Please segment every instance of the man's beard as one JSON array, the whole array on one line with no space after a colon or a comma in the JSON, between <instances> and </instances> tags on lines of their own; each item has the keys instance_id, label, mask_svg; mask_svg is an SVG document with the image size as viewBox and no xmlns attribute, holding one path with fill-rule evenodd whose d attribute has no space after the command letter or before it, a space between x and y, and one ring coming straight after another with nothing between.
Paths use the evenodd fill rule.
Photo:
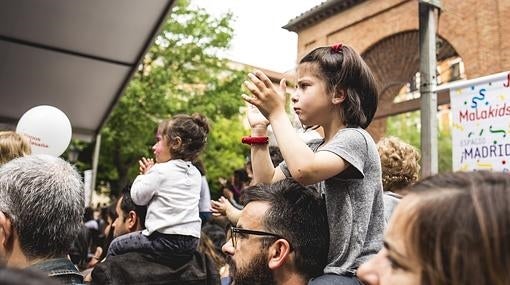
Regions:
<instances>
[{"instance_id":1,"label":"man's beard","mask_svg":"<svg viewBox=\"0 0 510 285\"><path fill-rule=\"evenodd\" d=\"M237 268L234 262L230 256L227 257L227 262L229 265L229 272L232 277L234 285L271 285L276 284L273 278L273 273L267 264L267 260L265 260L265 252L263 251L252 258L252 259L248 265L246 265L244 269Z\"/></svg>"}]
</instances>

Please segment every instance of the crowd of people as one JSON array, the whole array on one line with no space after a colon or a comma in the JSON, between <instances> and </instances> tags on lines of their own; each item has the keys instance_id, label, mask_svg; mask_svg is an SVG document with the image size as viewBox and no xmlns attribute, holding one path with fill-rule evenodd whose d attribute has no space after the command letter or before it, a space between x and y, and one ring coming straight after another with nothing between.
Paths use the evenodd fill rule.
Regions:
<instances>
[{"instance_id":1,"label":"crowd of people","mask_svg":"<svg viewBox=\"0 0 510 285\"><path fill-rule=\"evenodd\" d=\"M244 84L251 94L242 96L251 106L247 113L252 135L241 139L252 151L244 169L236 169L230 179L222 180L221 198L211 201L205 170L198 158L206 144L209 128L208 120L200 114L176 115L158 125L153 158L141 158L139 165L140 172L132 184L123 189L117 201L98 215L84 205L82 180L76 169L62 159L44 155L31 155L29 143L15 132L0 132L0 256L3 263L0 273L0 284L276 284L280 285L321 284L390 284L429 285L510 284L510 175L503 173L478 171L440 174L419 180L419 151L395 137L383 138L377 144L365 129L371 123L377 108L377 85L371 71L360 56L348 45L336 44L314 49L299 62L297 69L297 87L292 99L294 110L305 129L319 130L320 138L303 141L296 132L286 113L286 80L277 87L260 70L249 73ZM269 145L268 125L274 133L275 145Z\"/></svg>"}]
</instances>

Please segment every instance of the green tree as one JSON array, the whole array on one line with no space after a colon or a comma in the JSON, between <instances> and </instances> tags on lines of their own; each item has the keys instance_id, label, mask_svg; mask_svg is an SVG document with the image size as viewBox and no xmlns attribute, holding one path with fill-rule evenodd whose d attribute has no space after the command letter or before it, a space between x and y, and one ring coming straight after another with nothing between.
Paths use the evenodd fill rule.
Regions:
<instances>
[{"instance_id":1,"label":"green tree","mask_svg":"<svg viewBox=\"0 0 510 285\"><path fill-rule=\"evenodd\" d=\"M391 136L395 136L412 145L420 150L421 146L420 137L420 111L416 111L394 116L388 118L386 135ZM452 170L452 160L451 133L448 128L438 128L438 164L439 172L446 172Z\"/></svg>"},{"instance_id":2,"label":"green tree","mask_svg":"<svg viewBox=\"0 0 510 285\"><path fill-rule=\"evenodd\" d=\"M188 0L179 0L164 24L153 45L149 50L101 132L102 142L98 172L98 180L108 180L113 186L113 191L117 192L137 175L138 169L138 160L143 156L151 156L155 132L158 122L175 114L200 112L210 119L212 131L209 137L207 149L202 157L207 168L209 180L214 182L220 176L229 175L233 169L243 165L244 149L236 142L243 129L239 114L239 109L243 103L240 97L244 72L230 68L228 62L217 57L217 52L228 48L234 31L231 27L232 15L227 14L215 19L201 9L190 9Z\"/></svg>"}]
</instances>

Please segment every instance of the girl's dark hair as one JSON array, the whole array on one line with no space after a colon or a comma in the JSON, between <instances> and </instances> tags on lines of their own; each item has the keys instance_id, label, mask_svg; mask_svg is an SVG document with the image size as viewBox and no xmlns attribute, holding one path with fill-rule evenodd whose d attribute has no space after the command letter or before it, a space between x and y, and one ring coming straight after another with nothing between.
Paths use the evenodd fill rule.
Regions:
<instances>
[{"instance_id":1,"label":"girl's dark hair","mask_svg":"<svg viewBox=\"0 0 510 285\"><path fill-rule=\"evenodd\" d=\"M159 126L158 131L167 141L170 145L170 152L173 159L181 159L189 161L194 161L198 156L205 146L209 130L209 126L207 118L200 114L197 113L190 116L183 114L173 116L170 120L163 121ZM172 146L172 144L177 138L181 138L181 145L177 148Z\"/></svg>"},{"instance_id":2,"label":"girl's dark hair","mask_svg":"<svg viewBox=\"0 0 510 285\"><path fill-rule=\"evenodd\" d=\"M377 109L378 99L378 93L376 81L370 69L358 53L349 46L344 45L338 49L334 49L330 47L320 47L313 50L301 59L300 64L308 63L316 65L318 70L318 77L323 78L326 84L327 91L334 94L341 90L345 90L346 96L345 100L341 105L342 111L342 115L345 125L366 128L371 122Z\"/></svg>"},{"instance_id":3,"label":"girl's dark hair","mask_svg":"<svg viewBox=\"0 0 510 285\"><path fill-rule=\"evenodd\" d=\"M477 171L442 174L426 178L413 186L408 197L407 212L395 219L404 219L407 229L404 235L408 252L416 257L422 269L422 284L448 284L452 285L489 284L510 284L510 208L510 175L503 173Z\"/></svg>"}]
</instances>

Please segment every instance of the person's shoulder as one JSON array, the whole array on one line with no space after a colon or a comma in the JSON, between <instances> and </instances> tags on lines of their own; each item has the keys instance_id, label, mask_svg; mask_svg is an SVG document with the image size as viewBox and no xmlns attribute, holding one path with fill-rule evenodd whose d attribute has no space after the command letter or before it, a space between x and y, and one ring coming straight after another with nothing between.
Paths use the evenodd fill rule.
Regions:
<instances>
[{"instance_id":1,"label":"person's shoulder","mask_svg":"<svg viewBox=\"0 0 510 285\"><path fill-rule=\"evenodd\" d=\"M173 176L176 175L182 175L186 172L187 168L192 166L193 165L190 166L184 161L180 159L171 159L171 160L164 162L156 163L151 169L151 170L156 172L166 178L169 178L169 175Z\"/></svg>"},{"instance_id":2,"label":"person's shoulder","mask_svg":"<svg viewBox=\"0 0 510 285\"><path fill-rule=\"evenodd\" d=\"M188 172L190 171L196 174L196 173L200 174L199 170L195 167L191 161L188 161L180 159L171 159L171 160L161 163L159 163L161 168L164 169L170 169L175 170L180 169L178 170Z\"/></svg>"},{"instance_id":3,"label":"person's shoulder","mask_svg":"<svg viewBox=\"0 0 510 285\"><path fill-rule=\"evenodd\" d=\"M190 276L195 275L195 278L205 275L205 272L200 272L206 267L207 261L207 257L202 253L196 251L192 256L187 255L183 256L173 256L170 258L154 256L150 254L137 252L130 252L120 255L112 256L108 257L105 261L97 265L92 274L94 279L94 271L98 270L112 278L126 278L131 275L131 278L143 278L144 275L149 274L155 277L158 276L162 277L175 278L179 276L186 271Z\"/></svg>"},{"instance_id":4,"label":"person's shoulder","mask_svg":"<svg viewBox=\"0 0 510 285\"><path fill-rule=\"evenodd\" d=\"M327 144L331 147L335 147L335 146L343 148L366 149L366 147L370 142L371 137L369 133L364 130L360 128L353 128L347 127L349 128L344 128L339 130L332 138Z\"/></svg>"},{"instance_id":5,"label":"person's shoulder","mask_svg":"<svg viewBox=\"0 0 510 285\"><path fill-rule=\"evenodd\" d=\"M133 252L107 258L103 263L97 266L92 273L92 284L198 284L219 284L219 277L216 268L210 258L202 253L196 251L193 255L164 257L160 257L152 256L148 254Z\"/></svg>"},{"instance_id":6,"label":"person's shoulder","mask_svg":"<svg viewBox=\"0 0 510 285\"><path fill-rule=\"evenodd\" d=\"M370 133L365 130L361 128L355 128L350 127L339 130L332 140L333 143L342 144L340 145L350 146L360 150L362 149L372 151L376 151L376 146L375 142Z\"/></svg>"},{"instance_id":7,"label":"person's shoulder","mask_svg":"<svg viewBox=\"0 0 510 285\"><path fill-rule=\"evenodd\" d=\"M150 262L145 256L140 253L136 252L130 252L125 254L112 256L107 257L104 261L96 265L93 271L93 273L98 270L104 270L108 271L112 268L117 267L121 268L125 268L124 264L129 266L131 261L136 260L137 264L138 263Z\"/></svg>"},{"instance_id":8,"label":"person's shoulder","mask_svg":"<svg viewBox=\"0 0 510 285\"><path fill-rule=\"evenodd\" d=\"M91 220L90 220L84 223L84 226L89 229L94 230L99 230L99 225L98 221L97 221L93 219Z\"/></svg>"},{"instance_id":9,"label":"person's shoulder","mask_svg":"<svg viewBox=\"0 0 510 285\"><path fill-rule=\"evenodd\" d=\"M357 127L345 127L347 128L340 129L335 136L336 137L344 137L348 136L350 137L366 139L367 136L370 136L370 134L365 130L361 128Z\"/></svg>"},{"instance_id":10,"label":"person's shoulder","mask_svg":"<svg viewBox=\"0 0 510 285\"><path fill-rule=\"evenodd\" d=\"M126 283L137 284L146 281L150 279L154 281L162 276L168 276L168 271L171 271L166 264L159 262L153 257L147 254L135 252L131 252L120 255L110 256L101 263L96 265L91 274L92 278L92 284L128 284Z\"/></svg>"},{"instance_id":11,"label":"person's shoulder","mask_svg":"<svg viewBox=\"0 0 510 285\"><path fill-rule=\"evenodd\" d=\"M385 198L391 199L394 200L398 200L402 199L402 196L396 193L389 191L384 191L383 193Z\"/></svg>"},{"instance_id":12,"label":"person's shoulder","mask_svg":"<svg viewBox=\"0 0 510 285\"><path fill-rule=\"evenodd\" d=\"M156 173L161 174L164 170L166 168L165 163L156 163L149 169L148 173Z\"/></svg>"}]
</instances>

